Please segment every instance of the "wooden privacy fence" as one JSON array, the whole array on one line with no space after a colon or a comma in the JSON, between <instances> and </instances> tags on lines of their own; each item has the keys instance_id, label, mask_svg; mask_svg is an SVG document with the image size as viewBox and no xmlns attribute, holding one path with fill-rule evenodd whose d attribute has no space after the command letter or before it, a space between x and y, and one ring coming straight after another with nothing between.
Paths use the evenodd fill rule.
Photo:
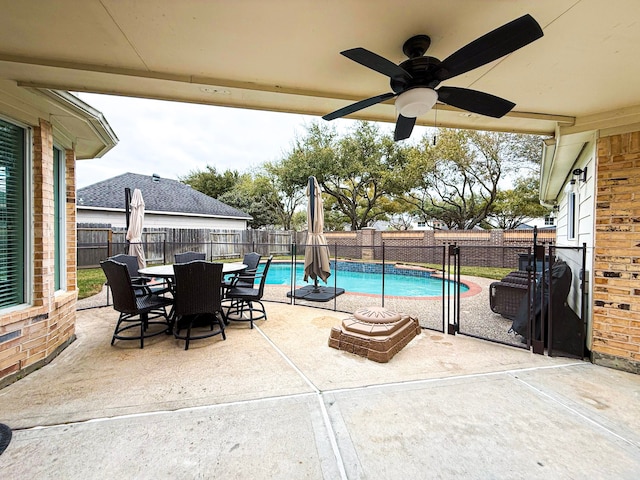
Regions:
<instances>
[{"instance_id":1,"label":"wooden privacy fence","mask_svg":"<svg viewBox=\"0 0 640 480\"><path fill-rule=\"evenodd\" d=\"M206 253L207 259L212 260L230 258L241 258L246 252L257 251L264 255L288 255L291 251L291 246L295 241L295 233L287 231L239 230L189 229L151 229L143 230L142 241L148 263L155 264L172 263L175 253L187 251L198 251ZM91 268L98 267L100 262L113 255L121 253L128 253L128 246L125 229L94 225L84 226L80 225L77 229L77 268Z\"/></svg>"}]
</instances>

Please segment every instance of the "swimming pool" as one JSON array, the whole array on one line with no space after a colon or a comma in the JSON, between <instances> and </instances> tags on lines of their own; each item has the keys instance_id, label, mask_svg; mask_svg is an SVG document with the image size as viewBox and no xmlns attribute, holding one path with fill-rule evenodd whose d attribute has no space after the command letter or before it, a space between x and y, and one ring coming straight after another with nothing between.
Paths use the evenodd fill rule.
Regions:
<instances>
[{"instance_id":1,"label":"swimming pool","mask_svg":"<svg viewBox=\"0 0 640 480\"><path fill-rule=\"evenodd\" d=\"M385 265L384 285L385 289L385 295L394 296L441 296L443 292L443 279L436 277L432 277L429 271L397 268L393 265ZM334 275L337 279L337 287L342 288L347 292L364 293L382 295L382 264L368 264L353 262L338 262L337 270L332 261L332 275L328 281L328 286L334 286ZM291 263L272 263L269 269L266 281L267 285L282 285L291 286ZM299 262L296 266L296 286L302 286L313 282L303 282L304 272L304 266ZM445 281L445 292L449 290L446 282L453 288L454 282ZM467 285L461 284L461 293L468 290ZM325 285L322 281L318 281L320 285Z\"/></svg>"}]
</instances>

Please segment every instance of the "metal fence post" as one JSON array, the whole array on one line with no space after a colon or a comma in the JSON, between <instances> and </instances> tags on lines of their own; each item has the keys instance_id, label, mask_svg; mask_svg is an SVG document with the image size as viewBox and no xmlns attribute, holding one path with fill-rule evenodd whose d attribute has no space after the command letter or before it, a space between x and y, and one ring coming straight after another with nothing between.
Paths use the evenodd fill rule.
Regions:
<instances>
[{"instance_id":1,"label":"metal fence post","mask_svg":"<svg viewBox=\"0 0 640 480\"><path fill-rule=\"evenodd\" d=\"M386 255L385 247L385 243L383 240L382 245L382 283L381 288L382 286L381 295L381 305L384 309L385 299L385 253Z\"/></svg>"}]
</instances>

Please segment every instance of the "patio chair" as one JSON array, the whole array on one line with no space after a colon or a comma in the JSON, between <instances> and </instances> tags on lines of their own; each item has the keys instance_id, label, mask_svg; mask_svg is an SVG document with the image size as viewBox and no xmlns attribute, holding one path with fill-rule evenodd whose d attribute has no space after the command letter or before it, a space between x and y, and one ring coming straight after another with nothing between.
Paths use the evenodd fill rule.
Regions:
<instances>
[{"instance_id":1,"label":"patio chair","mask_svg":"<svg viewBox=\"0 0 640 480\"><path fill-rule=\"evenodd\" d=\"M198 260L187 263L174 265L175 281L175 296L174 313L176 318L174 326L174 338L185 340L185 350L189 349L190 340L209 338L220 333L224 341L226 338L224 330L224 314L222 310L222 264ZM194 327L199 330L203 328L197 323L198 319L206 321L210 327L209 331L200 332L196 334L192 334ZM186 326L186 335L179 335L184 323ZM218 328L214 330L216 323Z\"/></svg>"},{"instance_id":2,"label":"patio chair","mask_svg":"<svg viewBox=\"0 0 640 480\"><path fill-rule=\"evenodd\" d=\"M274 256L270 256L266 262L262 273L254 275L254 281L259 279L259 284L258 288L254 288L253 282L250 286L238 286L237 284L228 289L226 296L232 301L226 315L227 320L238 321L249 321L252 329L253 327L253 321L261 319L267 319L265 308L261 300L264 293L264 288L269 267Z\"/></svg>"},{"instance_id":3,"label":"patio chair","mask_svg":"<svg viewBox=\"0 0 640 480\"><path fill-rule=\"evenodd\" d=\"M513 320L517 315L521 304L526 297L531 280L529 278L529 272L515 271L509 273L499 281L490 284L490 307L493 312L501 315L506 318Z\"/></svg>"},{"instance_id":4,"label":"patio chair","mask_svg":"<svg viewBox=\"0 0 640 480\"><path fill-rule=\"evenodd\" d=\"M183 263L188 263L197 260L202 260L202 261L206 260L206 254L199 252L187 251L189 252L178 253L174 255L174 263L178 264Z\"/></svg>"},{"instance_id":5,"label":"patio chair","mask_svg":"<svg viewBox=\"0 0 640 480\"><path fill-rule=\"evenodd\" d=\"M158 281L155 279L139 274L137 257L135 256L123 254L119 254L108 258L110 259L125 264L129 273L136 295L141 296L147 295L153 293L160 295L171 291L168 285L165 281ZM107 307L110 301L109 297L110 291L108 280L105 284L107 287Z\"/></svg>"},{"instance_id":6,"label":"patio chair","mask_svg":"<svg viewBox=\"0 0 640 480\"><path fill-rule=\"evenodd\" d=\"M120 313L111 342L112 346L116 340L140 340L140 348L144 348L144 339L170 331L170 318L167 314L166 307L173 304L173 299L152 293L139 296L136 291L137 286L133 284L127 266L112 259L100 263L105 274L113 296L113 308ZM123 333L136 328L140 328L139 335L132 334L128 335ZM150 321L161 317L165 317L165 321ZM158 325L163 327L150 329L152 325Z\"/></svg>"},{"instance_id":7,"label":"patio chair","mask_svg":"<svg viewBox=\"0 0 640 480\"><path fill-rule=\"evenodd\" d=\"M235 286L253 287L255 280L255 276L257 272L257 269L261 259L261 255L255 252L251 252L244 255L242 263L248 266L247 267L224 281L224 287L228 288Z\"/></svg>"}]
</instances>

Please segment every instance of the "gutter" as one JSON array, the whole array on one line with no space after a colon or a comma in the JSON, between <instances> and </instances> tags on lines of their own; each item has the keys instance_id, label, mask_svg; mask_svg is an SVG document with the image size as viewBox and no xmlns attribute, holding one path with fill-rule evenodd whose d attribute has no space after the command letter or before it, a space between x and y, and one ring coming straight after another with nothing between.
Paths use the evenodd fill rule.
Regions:
<instances>
[{"instance_id":1,"label":"gutter","mask_svg":"<svg viewBox=\"0 0 640 480\"><path fill-rule=\"evenodd\" d=\"M84 120L91 128L96 137L105 145L91 158L97 158L101 157L117 145L119 140L115 133L102 113L69 92L61 90L43 89L35 88L31 90L45 97L46 97L62 107L77 118Z\"/></svg>"}]
</instances>

